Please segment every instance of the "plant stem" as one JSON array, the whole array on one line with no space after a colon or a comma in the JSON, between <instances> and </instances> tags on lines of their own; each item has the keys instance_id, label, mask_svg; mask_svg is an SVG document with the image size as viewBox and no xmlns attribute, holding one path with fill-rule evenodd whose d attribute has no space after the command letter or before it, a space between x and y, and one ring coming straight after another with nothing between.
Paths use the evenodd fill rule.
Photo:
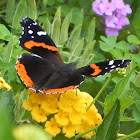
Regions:
<instances>
[{"instance_id":1,"label":"plant stem","mask_svg":"<svg viewBox=\"0 0 140 140\"><path fill-rule=\"evenodd\" d=\"M132 137L140 133L140 129L124 137L116 139L119 140L127 140Z\"/></svg>"},{"instance_id":2,"label":"plant stem","mask_svg":"<svg viewBox=\"0 0 140 140\"><path fill-rule=\"evenodd\" d=\"M89 130L79 134L75 136L75 139L77 139L91 132L96 130L100 125L98 125L93 128L89 129Z\"/></svg>"},{"instance_id":3,"label":"plant stem","mask_svg":"<svg viewBox=\"0 0 140 140\"><path fill-rule=\"evenodd\" d=\"M86 110L87 112L90 108L96 101L104 90L111 80L112 79L112 75L110 73L110 75L106 82L105 83L96 96L90 104Z\"/></svg>"}]
</instances>

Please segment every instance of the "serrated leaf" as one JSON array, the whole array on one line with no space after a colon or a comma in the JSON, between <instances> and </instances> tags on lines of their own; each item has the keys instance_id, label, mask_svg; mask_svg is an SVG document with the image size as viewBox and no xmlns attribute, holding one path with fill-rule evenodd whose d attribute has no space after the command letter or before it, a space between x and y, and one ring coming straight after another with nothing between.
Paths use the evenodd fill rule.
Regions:
<instances>
[{"instance_id":1,"label":"serrated leaf","mask_svg":"<svg viewBox=\"0 0 140 140\"><path fill-rule=\"evenodd\" d=\"M43 24L43 28L47 33L48 34L50 35L50 25L51 27L50 22L48 18L46 18Z\"/></svg>"},{"instance_id":2,"label":"serrated leaf","mask_svg":"<svg viewBox=\"0 0 140 140\"><path fill-rule=\"evenodd\" d=\"M135 92L132 93L133 98L134 96L134 101L137 108L140 113L140 87L135 85L134 83L131 83L131 87L133 87L135 91Z\"/></svg>"},{"instance_id":3,"label":"serrated leaf","mask_svg":"<svg viewBox=\"0 0 140 140\"><path fill-rule=\"evenodd\" d=\"M13 18L15 9L15 4L16 6L15 1L16 0L9 0L7 1L6 12L6 20L8 23L12 23Z\"/></svg>"},{"instance_id":4,"label":"serrated leaf","mask_svg":"<svg viewBox=\"0 0 140 140\"><path fill-rule=\"evenodd\" d=\"M20 26L20 22L23 17L27 16L26 12L27 14L27 7L26 0L23 0L19 1L19 2L16 9L13 19L12 26L12 32L16 32L14 31L17 30L21 28Z\"/></svg>"},{"instance_id":5,"label":"serrated leaf","mask_svg":"<svg viewBox=\"0 0 140 140\"><path fill-rule=\"evenodd\" d=\"M140 44L140 40L134 35L129 35L127 38L127 40L129 43L136 44Z\"/></svg>"},{"instance_id":6,"label":"serrated leaf","mask_svg":"<svg viewBox=\"0 0 140 140\"><path fill-rule=\"evenodd\" d=\"M76 27L75 27L71 34L69 39L67 47L68 46L72 52L72 50L73 50L76 44L80 37L81 29L81 25L80 25Z\"/></svg>"},{"instance_id":7,"label":"serrated leaf","mask_svg":"<svg viewBox=\"0 0 140 140\"><path fill-rule=\"evenodd\" d=\"M95 27L95 18L93 18L91 22L89 24L86 37L85 38L85 39L87 43L92 41L94 37Z\"/></svg>"},{"instance_id":8,"label":"serrated leaf","mask_svg":"<svg viewBox=\"0 0 140 140\"><path fill-rule=\"evenodd\" d=\"M75 62L77 58L78 58L81 53L83 49L84 43L84 38L80 40L79 40L75 46L75 47L70 54L69 62Z\"/></svg>"},{"instance_id":9,"label":"serrated leaf","mask_svg":"<svg viewBox=\"0 0 140 140\"><path fill-rule=\"evenodd\" d=\"M117 135L119 127L120 111L120 104L119 100L117 100L112 108L109 112L105 117L103 120L102 124L101 124L97 130L96 136L96 140L115 140L117 137Z\"/></svg>"},{"instance_id":10,"label":"serrated leaf","mask_svg":"<svg viewBox=\"0 0 140 140\"><path fill-rule=\"evenodd\" d=\"M133 72L133 70L129 73L128 73L126 77L120 80L120 82L116 85L114 89L106 98L104 104L105 108L104 109L104 114L107 114L115 102L116 99L122 99L122 97L126 97L124 96L129 97L129 95L127 96L127 92L128 94L127 90L129 90L129 83L131 76ZM127 103L127 100L126 101Z\"/></svg>"},{"instance_id":11,"label":"serrated leaf","mask_svg":"<svg viewBox=\"0 0 140 140\"><path fill-rule=\"evenodd\" d=\"M66 42L68 38L68 33L69 25L71 20L72 14L72 12L70 12L65 18L63 22L62 21L61 30L60 39L59 44L64 45L65 41Z\"/></svg>"},{"instance_id":12,"label":"serrated leaf","mask_svg":"<svg viewBox=\"0 0 140 140\"><path fill-rule=\"evenodd\" d=\"M51 32L51 37L56 45L58 45L59 40L60 36L60 32L61 18L61 8L59 7L55 14L51 29L52 29Z\"/></svg>"},{"instance_id":13,"label":"serrated leaf","mask_svg":"<svg viewBox=\"0 0 140 140\"><path fill-rule=\"evenodd\" d=\"M36 4L36 0L26 0L27 4L27 8L28 12L27 11L28 17L29 17L34 20L36 20L37 16L37 11Z\"/></svg>"},{"instance_id":14,"label":"serrated leaf","mask_svg":"<svg viewBox=\"0 0 140 140\"><path fill-rule=\"evenodd\" d=\"M18 140L22 139L23 140L39 140L41 137L41 140L52 140L52 138L48 133L47 135L47 131L46 133L42 128L38 127L35 125L27 124L23 124L25 125L20 125L15 128L13 132L15 138Z\"/></svg>"},{"instance_id":15,"label":"serrated leaf","mask_svg":"<svg viewBox=\"0 0 140 140\"><path fill-rule=\"evenodd\" d=\"M96 41L93 41L89 43L85 46L84 51L78 65L78 67L79 67L84 65L82 64L87 65L91 56L90 55L92 51L93 53L94 46Z\"/></svg>"}]
</instances>

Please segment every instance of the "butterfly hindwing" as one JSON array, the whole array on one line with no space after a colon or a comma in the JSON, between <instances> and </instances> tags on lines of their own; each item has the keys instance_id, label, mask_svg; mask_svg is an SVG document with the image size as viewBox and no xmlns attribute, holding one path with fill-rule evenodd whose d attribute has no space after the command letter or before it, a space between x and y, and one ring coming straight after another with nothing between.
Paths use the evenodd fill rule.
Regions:
<instances>
[{"instance_id":1,"label":"butterfly hindwing","mask_svg":"<svg viewBox=\"0 0 140 140\"><path fill-rule=\"evenodd\" d=\"M40 57L35 55L29 54L22 54L20 58L17 61L16 66L17 72L20 78L23 82L28 88L38 88L43 84L42 81L44 78L49 79L49 78L55 70L55 67L48 61L47 61ZM47 82L46 80L45 82Z\"/></svg>"},{"instance_id":2,"label":"butterfly hindwing","mask_svg":"<svg viewBox=\"0 0 140 140\"><path fill-rule=\"evenodd\" d=\"M84 76L83 76L79 73L75 71L75 64L73 63L69 64L65 64L58 69L53 74L50 78L48 82L45 83L47 84L44 84L40 90L40 92L49 93L61 93L74 89L80 85L84 80L85 79Z\"/></svg>"}]
</instances>

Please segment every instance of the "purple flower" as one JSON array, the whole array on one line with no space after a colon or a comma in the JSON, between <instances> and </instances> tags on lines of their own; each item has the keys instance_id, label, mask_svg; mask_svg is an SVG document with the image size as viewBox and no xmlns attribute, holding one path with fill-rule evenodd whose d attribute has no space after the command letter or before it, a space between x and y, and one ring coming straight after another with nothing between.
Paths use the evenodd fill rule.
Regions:
<instances>
[{"instance_id":1,"label":"purple flower","mask_svg":"<svg viewBox=\"0 0 140 140\"><path fill-rule=\"evenodd\" d=\"M118 22L118 18L114 15L110 16L107 16L105 19L105 21L106 27L115 28L116 28L116 23Z\"/></svg>"},{"instance_id":2,"label":"purple flower","mask_svg":"<svg viewBox=\"0 0 140 140\"><path fill-rule=\"evenodd\" d=\"M102 13L100 8L101 0L96 0L92 5L92 7L97 14L99 15L103 15L103 13Z\"/></svg>"},{"instance_id":3,"label":"purple flower","mask_svg":"<svg viewBox=\"0 0 140 140\"><path fill-rule=\"evenodd\" d=\"M103 16L105 22L106 30L106 35L108 36L113 35L118 36L119 32L119 30L120 30L125 26L129 24L129 21L127 17L126 16L132 12L131 7L130 9L130 5L124 3L123 0L95 0L93 4L93 9L96 13L97 14L101 16Z\"/></svg>"},{"instance_id":4,"label":"purple flower","mask_svg":"<svg viewBox=\"0 0 140 140\"><path fill-rule=\"evenodd\" d=\"M111 35L118 36L119 35L119 31L117 29L113 28L106 28L106 31L105 31L108 37L109 36L113 36Z\"/></svg>"},{"instance_id":5,"label":"purple flower","mask_svg":"<svg viewBox=\"0 0 140 140\"><path fill-rule=\"evenodd\" d=\"M114 4L113 3L108 1L109 0L105 0L101 2L103 3L100 4L100 8L101 12L105 14L106 15L111 15L114 13L112 12L116 10L114 9L116 9Z\"/></svg>"},{"instance_id":6,"label":"purple flower","mask_svg":"<svg viewBox=\"0 0 140 140\"><path fill-rule=\"evenodd\" d=\"M113 3L117 9L122 9L124 7L124 3L123 0L112 0Z\"/></svg>"},{"instance_id":7,"label":"purple flower","mask_svg":"<svg viewBox=\"0 0 140 140\"><path fill-rule=\"evenodd\" d=\"M131 14L132 10L131 11L130 5L126 4L128 5L124 5L124 7L120 9L117 9L117 12L125 16L128 14Z\"/></svg>"}]
</instances>

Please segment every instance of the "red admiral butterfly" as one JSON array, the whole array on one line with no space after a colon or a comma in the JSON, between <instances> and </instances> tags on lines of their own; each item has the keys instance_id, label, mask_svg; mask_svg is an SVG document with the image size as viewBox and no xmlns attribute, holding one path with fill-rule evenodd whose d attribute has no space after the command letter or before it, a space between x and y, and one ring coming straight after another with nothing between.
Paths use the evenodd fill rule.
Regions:
<instances>
[{"instance_id":1,"label":"red admiral butterfly","mask_svg":"<svg viewBox=\"0 0 140 140\"><path fill-rule=\"evenodd\" d=\"M17 61L16 65L16 69L19 76L23 83L29 88L35 91L36 92L40 92L44 94L48 94L61 93L77 88L84 80L85 76L92 77L96 77L110 72L116 69L116 68L120 68L127 67L131 62L131 60L116 60L108 61L110 60L100 62L98 63L76 69L76 64L74 63L66 64L63 62L61 57L56 46L52 40L46 32L35 22L31 19L27 17L22 19L21 24L23 28L23 33L20 38L19 41L19 45L26 50L34 54L22 54Z\"/></svg>"}]
</instances>

